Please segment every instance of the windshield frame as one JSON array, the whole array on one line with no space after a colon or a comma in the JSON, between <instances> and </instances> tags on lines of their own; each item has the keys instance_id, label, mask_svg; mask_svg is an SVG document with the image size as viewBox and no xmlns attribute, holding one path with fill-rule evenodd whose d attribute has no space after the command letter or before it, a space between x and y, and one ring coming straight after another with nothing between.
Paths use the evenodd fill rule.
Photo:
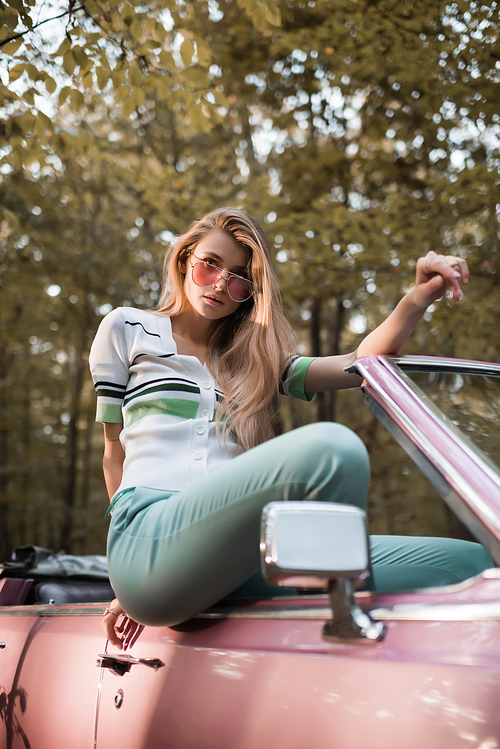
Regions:
<instances>
[{"instance_id":1,"label":"windshield frame","mask_svg":"<svg viewBox=\"0 0 500 749\"><path fill-rule=\"evenodd\" d=\"M471 442L461 430L457 429L437 405L410 380L407 371L431 371L500 376L500 365L462 360L427 357L396 357L372 355L358 359L347 371L355 371L363 378L362 389L365 403L407 453L435 487L450 508L488 550L500 565L500 474L487 456Z\"/></svg>"}]
</instances>

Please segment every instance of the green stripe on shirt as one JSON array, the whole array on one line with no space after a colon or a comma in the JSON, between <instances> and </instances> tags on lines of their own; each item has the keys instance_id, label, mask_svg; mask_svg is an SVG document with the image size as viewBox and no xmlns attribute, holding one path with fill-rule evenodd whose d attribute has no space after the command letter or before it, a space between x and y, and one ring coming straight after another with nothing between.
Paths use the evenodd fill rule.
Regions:
<instances>
[{"instance_id":1,"label":"green stripe on shirt","mask_svg":"<svg viewBox=\"0 0 500 749\"><path fill-rule=\"evenodd\" d=\"M125 426L128 427L137 421L147 416L164 415L169 415L187 419L192 419L196 418L199 405L198 401L193 401L177 398L162 398L135 403L129 406L124 413L125 415Z\"/></svg>"},{"instance_id":2,"label":"green stripe on shirt","mask_svg":"<svg viewBox=\"0 0 500 749\"><path fill-rule=\"evenodd\" d=\"M306 401L311 401L315 394L305 392L305 378L308 367L316 357L300 357L294 365L292 375L289 381L288 388L291 396Z\"/></svg>"},{"instance_id":3,"label":"green stripe on shirt","mask_svg":"<svg viewBox=\"0 0 500 749\"><path fill-rule=\"evenodd\" d=\"M104 423L122 423L123 421L122 409L121 404L111 404L103 403L98 401L97 406L96 421Z\"/></svg>"}]
</instances>

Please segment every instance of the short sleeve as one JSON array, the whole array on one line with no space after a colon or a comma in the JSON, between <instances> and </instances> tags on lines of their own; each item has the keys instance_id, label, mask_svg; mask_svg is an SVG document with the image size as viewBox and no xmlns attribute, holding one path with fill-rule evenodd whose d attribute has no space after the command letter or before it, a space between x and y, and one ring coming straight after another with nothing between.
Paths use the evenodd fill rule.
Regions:
<instances>
[{"instance_id":1,"label":"short sleeve","mask_svg":"<svg viewBox=\"0 0 500 749\"><path fill-rule=\"evenodd\" d=\"M97 404L96 421L110 423L123 423L122 406L125 392L129 377L129 368L128 355L123 315L120 308L114 310L104 317L99 327L91 347L89 358L90 368L97 396Z\"/></svg>"},{"instance_id":2,"label":"short sleeve","mask_svg":"<svg viewBox=\"0 0 500 749\"><path fill-rule=\"evenodd\" d=\"M284 373L280 386L279 392L285 395L307 401L311 401L315 394L305 392L305 380L307 369L311 363L317 357L309 357L293 356Z\"/></svg>"}]
</instances>

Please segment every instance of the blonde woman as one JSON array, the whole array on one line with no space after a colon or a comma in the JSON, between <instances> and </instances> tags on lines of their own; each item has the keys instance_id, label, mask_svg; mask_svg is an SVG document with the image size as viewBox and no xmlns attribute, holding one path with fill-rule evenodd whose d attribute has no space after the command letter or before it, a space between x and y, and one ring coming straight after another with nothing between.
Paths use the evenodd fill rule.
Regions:
<instances>
[{"instance_id":1,"label":"blonde woman","mask_svg":"<svg viewBox=\"0 0 500 749\"><path fill-rule=\"evenodd\" d=\"M141 624L173 625L186 620L223 598L254 574L259 564L259 526L262 509L269 501L310 499L366 506L370 467L365 447L355 434L342 425L325 423L307 426L273 439L270 411L276 392L310 401L315 392L360 386L359 377L344 371L359 355L398 353L429 305L451 288L455 302L462 298L461 283L468 283L468 269L464 259L431 253L417 261L416 284L385 321L352 354L322 358L296 357L294 334L283 313L267 238L258 223L242 210L224 207L201 218L178 240L166 260L163 292L155 312L119 307L104 318L92 346L90 363L98 398L97 420L104 423L105 443L103 470L109 495L111 520L107 549L111 582L117 596L104 618L103 627L112 644L122 647L115 620L122 611ZM380 537L372 550L376 578L378 557L391 569L391 555L395 558L393 587L402 586L401 560L406 556L412 583L421 585L458 581L492 565L482 546L456 541L425 539L399 539L396 551L392 540Z\"/></svg>"}]
</instances>

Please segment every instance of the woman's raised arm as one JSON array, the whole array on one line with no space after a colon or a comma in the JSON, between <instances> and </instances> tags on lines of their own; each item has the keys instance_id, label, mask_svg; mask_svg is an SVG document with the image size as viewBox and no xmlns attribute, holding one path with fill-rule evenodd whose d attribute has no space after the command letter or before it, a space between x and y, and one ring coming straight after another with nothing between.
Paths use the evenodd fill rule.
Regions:
<instances>
[{"instance_id":1,"label":"woman's raised arm","mask_svg":"<svg viewBox=\"0 0 500 749\"><path fill-rule=\"evenodd\" d=\"M469 280L469 271L466 261L458 257L438 255L432 251L417 261L415 286L406 294L386 320L368 335L361 343L356 352L340 356L319 358L313 361L308 368L305 380L305 388L307 392L317 392L354 387L360 385L360 378L356 375L346 373L344 369L360 357L371 354L398 354L422 317L427 307L440 298L449 287L456 303L463 297L461 283L467 284Z\"/></svg>"}]
</instances>

